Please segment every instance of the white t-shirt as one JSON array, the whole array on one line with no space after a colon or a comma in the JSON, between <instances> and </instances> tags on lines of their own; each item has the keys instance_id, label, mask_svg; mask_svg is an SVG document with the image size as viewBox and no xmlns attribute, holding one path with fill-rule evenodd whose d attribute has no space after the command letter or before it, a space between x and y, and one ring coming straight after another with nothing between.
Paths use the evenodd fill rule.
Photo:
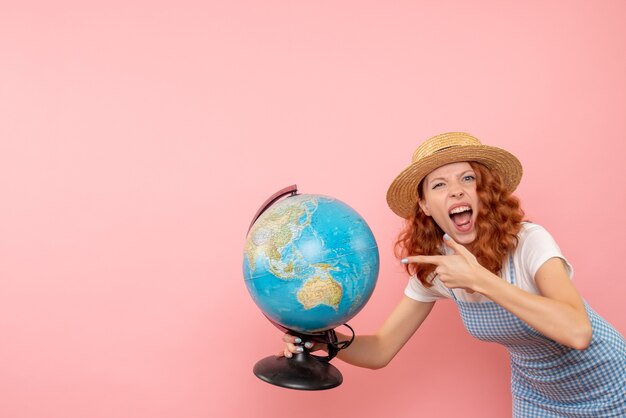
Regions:
<instances>
[{"instance_id":1,"label":"white t-shirt","mask_svg":"<svg viewBox=\"0 0 626 418\"><path fill-rule=\"evenodd\" d=\"M551 235L540 225L524 222L518 236L519 240L518 245L513 252L513 266L515 274L515 285L523 290L533 294L539 294L534 278L537 271L548 259L556 257L563 259L570 279L573 277L573 268L563 256L559 247ZM432 282L433 286L429 288L424 287L414 274L410 279L405 289L405 295L418 301L429 302L452 297L452 290L457 299L468 302L480 302L489 301L488 298L478 293L468 293L462 289L450 289L444 286L436 275ZM509 257L505 257L500 275L504 279L509 281ZM446 246L445 250L446 254L452 254L452 250Z\"/></svg>"}]
</instances>

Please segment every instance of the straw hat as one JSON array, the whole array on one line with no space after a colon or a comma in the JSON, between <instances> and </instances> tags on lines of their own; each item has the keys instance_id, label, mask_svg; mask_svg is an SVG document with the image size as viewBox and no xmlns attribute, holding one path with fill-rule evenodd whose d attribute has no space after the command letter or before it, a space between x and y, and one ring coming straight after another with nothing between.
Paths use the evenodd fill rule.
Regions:
<instances>
[{"instance_id":1,"label":"straw hat","mask_svg":"<svg viewBox=\"0 0 626 418\"><path fill-rule=\"evenodd\" d=\"M473 161L481 163L490 169L499 173L509 191L513 192L519 183L523 172L521 164L515 156L500 148L484 145L476 138L466 133L460 132L449 132L432 137L421 144L413 154L412 163L395 178L387 192L387 202L392 211L404 218L409 218L414 214L415 206L418 201L418 185L430 172L444 165L456 162Z\"/></svg>"}]
</instances>

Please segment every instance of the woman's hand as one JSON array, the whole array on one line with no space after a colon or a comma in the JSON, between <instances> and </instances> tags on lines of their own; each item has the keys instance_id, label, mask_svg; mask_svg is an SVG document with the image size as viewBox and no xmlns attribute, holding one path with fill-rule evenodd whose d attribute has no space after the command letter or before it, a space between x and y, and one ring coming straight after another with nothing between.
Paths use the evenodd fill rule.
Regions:
<instances>
[{"instance_id":1,"label":"woman's hand","mask_svg":"<svg viewBox=\"0 0 626 418\"><path fill-rule=\"evenodd\" d=\"M349 347L340 350L336 357L350 364L371 369L378 369L386 366L419 327L431 311L435 302L420 302L404 296L375 335L356 335ZM327 344L309 340L300 340L295 336L288 333L283 335L284 347L277 355L289 358L300 352L298 348L312 352L319 350L328 351ZM339 342L351 340L351 337L337 332L336 335Z\"/></svg>"},{"instance_id":2,"label":"woman's hand","mask_svg":"<svg viewBox=\"0 0 626 418\"><path fill-rule=\"evenodd\" d=\"M285 343L283 350L276 355L280 356L284 356L290 358L295 354L303 352L305 348L311 352L319 350L323 348L324 344L315 344L310 341L304 341L299 337L286 333L282 338Z\"/></svg>"},{"instance_id":3,"label":"woman's hand","mask_svg":"<svg viewBox=\"0 0 626 418\"><path fill-rule=\"evenodd\" d=\"M455 253L450 255L426 256L424 255L407 257L403 262L410 263L419 263L432 264L437 266L435 272L438 276L441 282L448 288L461 288L471 293L475 291L480 291L479 281L486 275L491 273L479 264L475 256L468 250L463 245L459 244L446 234L444 237L444 241Z\"/></svg>"}]
</instances>

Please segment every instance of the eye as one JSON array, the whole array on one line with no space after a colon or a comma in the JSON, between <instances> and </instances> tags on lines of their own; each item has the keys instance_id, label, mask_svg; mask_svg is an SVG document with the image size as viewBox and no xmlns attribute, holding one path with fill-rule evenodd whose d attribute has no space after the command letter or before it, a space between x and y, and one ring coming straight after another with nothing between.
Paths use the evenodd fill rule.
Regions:
<instances>
[{"instance_id":1,"label":"eye","mask_svg":"<svg viewBox=\"0 0 626 418\"><path fill-rule=\"evenodd\" d=\"M444 186L444 183L443 182L439 182L434 184L433 184L431 188L434 189L432 190L438 189Z\"/></svg>"},{"instance_id":2,"label":"eye","mask_svg":"<svg viewBox=\"0 0 626 418\"><path fill-rule=\"evenodd\" d=\"M462 178L462 180L465 182L470 182L475 180L477 178L473 175L467 175Z\"/></svg>"}]
</instances>

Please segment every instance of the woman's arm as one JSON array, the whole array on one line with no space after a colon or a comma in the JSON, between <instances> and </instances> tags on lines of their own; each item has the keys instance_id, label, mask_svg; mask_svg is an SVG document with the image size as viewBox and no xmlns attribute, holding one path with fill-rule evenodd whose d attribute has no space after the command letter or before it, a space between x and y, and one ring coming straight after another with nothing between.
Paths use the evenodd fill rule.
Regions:
<instances>
[{"instance_id":1,"label":"woman's arm","mask_svg":"<svg viewBox=\"0 0 626 418\"><path fill-rule=\"evenodd\" d=\"M420 302L404 296L378 331L373 335L357 335L351 345L347 348L339 351L337 357L346 362L356 366L373 369L378 369L387 365L416 331L431 311L435 302ZM298 351L294 336L286 334L283 339L287 343L282 354L289 357ZM350 339L346 336L338 334L339 340Z\"/></svg>"},{"instance_id":2,"label":"woman's arm","mask_svg":"<svg viewBox=\"0 0 626 418\"><path fill-rule=\"evenodd\" d=\"M407 262L427 263L435 264L439 279L449 288L460 288L481 293L510 312L547 337L569 347L582 350L588 346L591 340L591 325L582 300L570 280L562 260L556 257L548 260L539 268L534 278L541 295L532 294L506 282L480 265L474 256L466 248L447 237L444 242L454 250L454 255L432 256L416 256L408 257Z\"/></svg>"},{"instance_id":3,"label":"woman's arm","mask_svg":"<svg viewBox=\"0 0 626 418\"><path fill-rule=\"evenodd\" d=\"M592 328L582 300L568 276L562 259L554 257L548 260L540 267L535 276L535 281L541 295L534 295L508 283L487 271L482 273L483 279L478 281L475 290L483 294L515 315L547 337L569 347L581 350L587 348L591 340Z\"/></svg>"}]
</instances>

